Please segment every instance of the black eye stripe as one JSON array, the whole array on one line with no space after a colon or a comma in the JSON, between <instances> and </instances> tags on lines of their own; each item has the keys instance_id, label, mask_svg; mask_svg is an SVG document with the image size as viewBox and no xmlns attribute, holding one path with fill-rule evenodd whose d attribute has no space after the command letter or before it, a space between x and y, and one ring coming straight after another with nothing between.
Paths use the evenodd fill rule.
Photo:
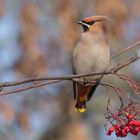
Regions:
<instances>
[{"instance_id":1,"label":"black eye stripe","mask_svg":"<svg viewBox=\"0 0 140 140\"><path fill-rule=\"evenodd\" d=\"M90 21L92 22L88 22L87 24L92 25L96 22L94 21Z\"/></svg>"},{"instance_id":2,"label":"black eye stripe","mask_svg":"<svg viewBox=\"0 0 140 140\"><path fill-rule=\"evenodd\" d=\"M95 22L96 21L86 22L82 20L82 22L83 22L89 25L93 25Z\"/></svg>"}]
</instances>

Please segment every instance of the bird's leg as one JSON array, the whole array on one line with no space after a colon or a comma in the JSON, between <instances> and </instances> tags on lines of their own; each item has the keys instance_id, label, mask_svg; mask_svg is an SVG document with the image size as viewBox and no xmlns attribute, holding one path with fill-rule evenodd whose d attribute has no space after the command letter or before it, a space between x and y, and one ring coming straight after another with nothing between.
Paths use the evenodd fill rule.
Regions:
<instances>
[{"instance_id":1,"label":"bird's leg","mask_svg":"<svg viewBox=\"0 0 140 140\"><path fill-rule=\"evenodd\" d=\"M100 77L95 79L96 82L94 83L98 85L100 84L100 82L104 76L105 75L101 75Z\"/></svg>"},{"instance_id":2,"label":"bird's leg","mask_svg":"<svg viewBox=\"0 0 140 140\"><path fill-rule=\"evenodd\" d=\"M100 83L101 79L101 78L97 78L96 80L95 78L95 84L99 85L98 84Z\"/></svg>"}]
</instances>

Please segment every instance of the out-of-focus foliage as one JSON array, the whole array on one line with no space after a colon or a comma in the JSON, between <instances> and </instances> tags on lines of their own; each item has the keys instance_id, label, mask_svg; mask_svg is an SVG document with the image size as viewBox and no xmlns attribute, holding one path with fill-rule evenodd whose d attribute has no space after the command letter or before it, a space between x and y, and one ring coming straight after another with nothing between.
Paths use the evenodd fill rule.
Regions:
<instances>
[{"instance_id":1,"label":"out-of-focus foliage","mask_svg":"<svg viewBox=\"0 0 140 140\"><path fill-rule=\"evenodd\" d=\"M42 76L50 75L48 76L71 74L71 52L82 31L81 27L76 22L84 17L99 14L111 17L113 21L109 26L109 40L111 48L111 52L114 53L118 51L140 39L140 0L131 1L133 0L60 0L0 0L0 52L1 56L0 67L0 73L1 81L19 80L25 77ZM72 86L70 82L65 82L61 83L39 88L17 94L7 95L9 96L0 97L0 140L20 140L24 139L31 140L71 140L76 139L85 140L101 140L106 139L105 132L103 129L104 119L104 113L106 110L107 98L111 96L112 98L112 102L117 105L113 93L109 94L106 89L98 88L92 100L87 106L88 110L85 114L81 114L74 112L74 105L72 91ZM122 71L127 72L136 77L138 81L140 77L139 69L140 65L138 61L132 66ZM120 83L118 79L113 79L110 77L106 79L120 87L125 89L129 88L123 83ZM130 56L135 51L131 51L122 57L115 59L111 64L115 64L122 61ZM129 140L134 139L129 137ZM115 139L114 137L109 139Z\"/></svg>"}]
</instances>

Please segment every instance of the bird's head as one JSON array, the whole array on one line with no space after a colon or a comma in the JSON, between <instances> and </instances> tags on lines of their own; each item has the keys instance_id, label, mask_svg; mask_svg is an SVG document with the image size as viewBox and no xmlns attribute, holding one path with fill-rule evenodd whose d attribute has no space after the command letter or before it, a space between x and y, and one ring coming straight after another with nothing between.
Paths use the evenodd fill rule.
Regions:
<instances>
[{"instance_id":1,"label":"bird's head","mask_svg":"<svg viewBox=\"0 0 140 140\"><path fill-rule=\"evenodd\" d=\"M112 21L111 20L109 17L105 16L90 16L92 17L87 17L79 21L78 24L82 25L84 32L91 31L102 30L100 31L106 32L106 24L108 21Z\"/></svg>"}]
</instances>

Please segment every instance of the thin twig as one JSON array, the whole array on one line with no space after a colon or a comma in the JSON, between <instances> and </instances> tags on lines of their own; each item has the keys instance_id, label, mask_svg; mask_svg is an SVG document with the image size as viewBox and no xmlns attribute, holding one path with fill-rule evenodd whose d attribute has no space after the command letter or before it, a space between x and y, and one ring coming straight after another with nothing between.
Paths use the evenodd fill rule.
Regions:
<instances>
[{"instance_id":1,"label":"thin twig","mask_svg":"<svg viewBox=\"0 0 140 140\"><path fill-rule=\"evenodd\" d=\"M105 82L101 82L100 85L105 86L107 86L113 89L114 91L115 89L115 91L119 97L120 98L122 97L119 95L123 93L124 96L129 99L127 95L126 96L126 92L125 92L112 84Z\"/></svg>"},{"instance_id":2,"label":"thin twig","mask_svg":"<svg viewBox=\"0 0 140 140\"><path fill-rule=\"evenodd\" d=\"M130 58L129 60L122 64L116 64L118 65L112 68L111 67L109 71L111 71L112 69L113 73L115 73L119 71L119 70L125 67L138 60L139 58L140 60L140 57L136 55L135 56Z\"/></svg>"},{"instance_id":3,"label":"thin twig","mask_svg":"<svg viewBox=\"0 0 140 140\"><path fill-rule=\"evenodd\" d=\"M34 88L43 86L56 83L61 81L59 80L54 80L56 81L45 82L41 82L41 83L29 86L27 86L17 89L3 92L0 92L0 96L5 95L11 94L24 91L29 90Z\"/></svg>"},{"instance_id":4,"label":"thin twig","mask_svg":"<svg viewBox=\"0 0 140 140\"><path fill-rule=\"evenodd\" d=\"M9 87L16 86L29 83L39 81L55 80L69 80L74 81L74 79L84 77L94 76L98 75L102 75L113 74L117 72L121 69L127 66L135 61L139 59L139 57L137 56L135 56L131 58L126 62L122 64L119 64L112 68L104 72L99 72L87 74L83 74L71 75L64 76L50 77L36 77L28 78L24 80L19 81L3 82L0 83L0 87Z\"/></svg>"},{"instance_id":5,"label":"thin twig","mask_svg":"<svg viewBox=\"0 0 140 140\"><path fill-rule=\"evenodd\" d=\"M126 52L127 51L136 47L139 45L140 45L140 41L139 41L135 43L125 49L120 51L112 56L111 57L110 59L113 59L118 56Z\"/></svg>"}]
</instances>

